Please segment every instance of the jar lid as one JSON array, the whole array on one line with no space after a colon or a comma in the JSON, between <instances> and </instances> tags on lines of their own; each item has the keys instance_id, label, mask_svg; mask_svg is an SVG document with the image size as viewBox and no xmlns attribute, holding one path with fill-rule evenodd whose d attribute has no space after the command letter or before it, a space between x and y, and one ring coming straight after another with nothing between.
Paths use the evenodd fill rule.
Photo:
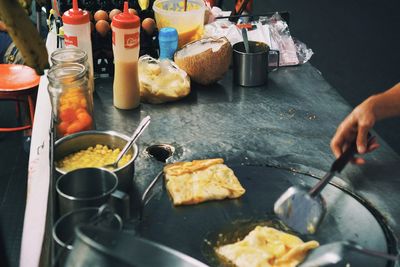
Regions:
<instances>
[{"instance_id":1,"label":"jar lid","mask_svg":"<svg viewBox=\"0 0 400 267\"><path fill-rule=\"evenodd\" d=\"M61 48L54 51L51 55L51 60L53 64L68 63L77 63L86 64L87 62L87 53L83 50L79 48L75 47L70 47L66 48Z\"/></svg>"},{"instance_id":2,"label":"jar lid","mask_svg":"<svg viewBox=\"0 0 400 267\"><path fill-rule=\"evenodd\" d=\"M112 20L112 27L115 27L121 29L131 29L140 27L140 21L139 17L133 14L129 13L128 8L128 3L126 0L124 3L124 11L114 16Z\"/></svg>"},{"instance_id":3,"label":"jar lid","mask_svg":"<svg viewBox=\"0 0 400 267\"><path fill-rule=\"evenodd\" d=\"M178 41L178 34L176 29L171 27L165 27L161 29L159 33L159 40L162 41Z\"/></svg>"},{"instance_id":4,"label":"jar lid","mask_svg":"<svg viewBox=\"0 0 400 267\"><path fill-rule=\"evenodd\" d=\"M87 71L85 66L81 64L77 63L60 63L62 64L53 65L50 69L47 74L48 79L51 84L72 84L72 83L81 79L85 77Z\"/></svg>"},{"instance_id":5,"label":"jar lid","mask_svg":"<svg viewBox=\"0 0 400 267\"><path fill-rule=\"evenodd\" d=\"M73 5L72 9L70 9L63 14L62 19L63 23L68 24L77 25L82 24L89 23L90 19L89 17L89 13L85 10L78 8L78 4L77 0L73 0Z\"/></svg>"}]
</instances>

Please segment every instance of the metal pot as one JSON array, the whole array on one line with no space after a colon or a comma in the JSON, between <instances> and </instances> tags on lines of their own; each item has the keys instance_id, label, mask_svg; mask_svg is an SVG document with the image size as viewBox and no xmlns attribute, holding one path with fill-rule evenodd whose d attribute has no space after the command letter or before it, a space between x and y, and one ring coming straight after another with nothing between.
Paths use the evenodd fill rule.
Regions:
<instances>
[{"instance_id":1,"label":"metal pot","mask_svg":"<svg viewBox=\"0 0 400 267\"><path fill-rule=\"evenodd\" d=\"M95 224L99 224L103 227L105 227L116 230L120 230L122 227L122 221L120 217L116 214L112 213L107 217L104 215L99 215L101 208L95 208L91 207L89 208L85 208L70 212L59 218L55 223L52 230L52 235L55 242L56 261L58 261L62 265L65 261L66 257L70 252L73 248L73 244L71 245L72 241L76 239L75 232L75 228L80 225ZM99 222L98 218L102 218ZM104 216L105 218L100 217L100 216Z\"/></svg>"},{"instance_id":2,"label":"metal pot","mask_svg":"<svg viewBox=\"0 0 400 267\"><path fill-rule=\"evenodd\" d=\"M65 266L78 267L90 266L105 267L109 266L118 267L147 266L196 267L204 267L208 266L199 261L173 249L164 246L145 239L140 238L131 233L114 231L86 225L88 226L81 226L76 228L76 238L73 244L73 249L66 260Z\"/></svg>"},{"instance_id":3,"label":"metal pot","mask_svg":"<svg viewBox=\"0 0 400 267\"><path fill-rule=\"evenodd\" d=\"M55 142L54 155L54 162L60 160L66 156L79 151L98 144L105 145L113 149L118 148L122 149L129 139L128 136L112 131L85 131L66 136ZM128 153L131 153L132 157L130 161L125 165L112 171L118 176L118 189L125 191L128 191L132 183L134 175L134 162L138 155L138 148L136 144L133 144ZM66 174L66 172L56 167L56 171L58 175Z\"/></svg>"}]
</instances>

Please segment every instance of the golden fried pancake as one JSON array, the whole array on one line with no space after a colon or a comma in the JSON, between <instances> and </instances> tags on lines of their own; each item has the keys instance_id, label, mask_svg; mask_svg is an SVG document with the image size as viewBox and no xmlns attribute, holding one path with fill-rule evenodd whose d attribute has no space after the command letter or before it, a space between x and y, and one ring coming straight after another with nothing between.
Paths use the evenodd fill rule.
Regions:
<instances>
[{"instance_id":1,"label":"golden fried pancake","mask_svg":"<svg viewBox=\"0 0 400 267\"><path fill-rule=\"evenodd\" d=\"M228 261L239 267L295 267L301 262L307 254L309 250L313 249L319 246L319 243L315 241L310 241L305 243L299 238L295 236L269 227L258 226L253 230L242 240L235 243L226 245L216 248L217 254Z\"/></svg>"},{"instance_id":2,"label":"golden fried pancake","mask_svg":"<svg viewBox=\"0 0 400 267\"><path fill-rule=\"evenodd\" d=\"M196 160L190 162L180 162L169 164L164 167L164 171L166 182L166 187L173 200L174 205L195 204L210 200L216 200L228 198L237 198L244 194L245 190L241 185L231 169L223 164L223 159L219 158L214 159Z\"/></svg>"}]
</instances>

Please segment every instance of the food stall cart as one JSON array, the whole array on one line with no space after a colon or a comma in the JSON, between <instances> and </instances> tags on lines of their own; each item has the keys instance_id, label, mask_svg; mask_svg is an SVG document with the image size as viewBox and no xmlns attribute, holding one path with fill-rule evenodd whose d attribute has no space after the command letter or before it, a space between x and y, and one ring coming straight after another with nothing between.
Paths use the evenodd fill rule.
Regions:
<instances>
[{"instance_id":1,"label":"food stall cart","mask_svg":"<svg viewBox=\"0 0 400 267\"><path fill-rule=\"evenodd\" d=\"M178 102L158 105L142 104L136 110L124 111L114 108L112 104L112 78L101 78L96 80L96 90L94 95L96 129L101 130L112 130L130 135L141 119L147 115L152 116L152 123L138 142L139 156L136 160L134 181L135 193L130 195L132 199L139 198L164 165L148 154L148 146L167 144L175 148L171 161L177 161L221 157L235 172L247 191L241 199L205 203L193 206L173 207L161 179L155 185L145 203L142 220L138 220L138 211L132 206L133 217L125 223L125 229L136 231L138 235L176 249L210 265L217 265L212 248L218 241L218 237L230 230L245 229L254 224L273 222L273 203L286 188L293 184L314 185L334 160L329 147L329 142L338 124L351 108L324 79L319 71L307 63L300 66L282 68L269 74L268 84L250 88L237 86L233 83L232 70L221 81L208 87L193 84L191 95ZM399 156L381 139L382 148L367 157L368 163L364 166L347 166L344 172L333 180L323 193L327 201L328 213L316 235L311 237L323 243L351 239L369 248L397 254L398 245L400 209L397 203ZM51 109L46 89L47 81L43 77L40 86L30 155L28 193L21 254L21 266L38 265L40 259L45 262L51 242L51 216L46 216L53 211L48 203L52 198L52 146L50 120ZM360 262L368 261L369 266L393 266L389 262L368 257ZM55 40L49 37L48 46Z\"/></svg>"}]
</instances>

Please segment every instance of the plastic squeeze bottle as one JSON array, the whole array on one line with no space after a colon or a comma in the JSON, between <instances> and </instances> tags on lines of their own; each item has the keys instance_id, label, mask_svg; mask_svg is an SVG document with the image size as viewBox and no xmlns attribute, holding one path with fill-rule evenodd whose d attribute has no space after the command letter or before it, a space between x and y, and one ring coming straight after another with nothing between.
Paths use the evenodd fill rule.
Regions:
<instances>
[{"instance_id":1,"label":"plastic squeeze bottle","mask_svg":"<svg viewBox=\"0 0 400 267\"><path fill-rule=\"evenodd\" d=\"M124 11L113 17L111 26L112 30L112 37L115 71L114 71L113 94L113 103L116 108L123 109L133 109L139 106L140 102L140 92L138 76L138 63L140 40L140 21L139 17L128 12L128 2L124 2Z\"/></svg>"},{"instance_id":2,"label":"plastic squeeze bottle","mask_svg":"<svg viewBox=\"0 0 400 267\"><path fill-rule=\"evenodd\" d=\"M78 8L78 4L77 0L73 0L73 7L64 13L62 17L63 24L65 47L78 47L86 52L88 56L89 70L89 86L93 93L94 88L93 69L93 60L92 49L91 36L90 23L89 12Z\"/></svg>"}]
</instances>

